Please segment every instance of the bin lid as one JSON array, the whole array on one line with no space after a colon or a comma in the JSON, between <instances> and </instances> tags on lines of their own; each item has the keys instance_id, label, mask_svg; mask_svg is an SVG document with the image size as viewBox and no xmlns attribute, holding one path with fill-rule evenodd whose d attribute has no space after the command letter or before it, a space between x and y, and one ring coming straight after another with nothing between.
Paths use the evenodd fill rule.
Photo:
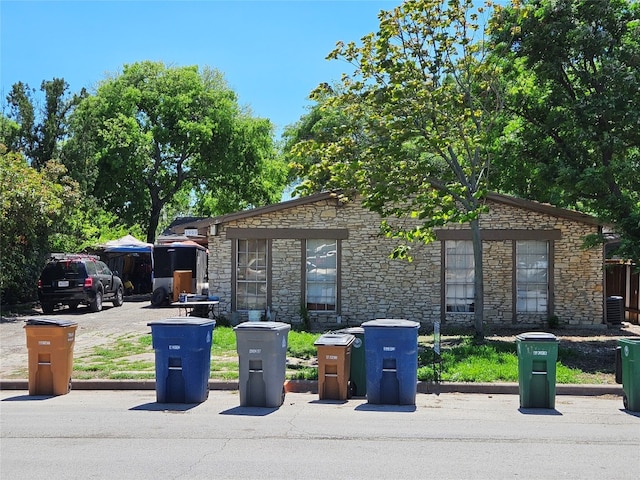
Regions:
<instances>
[{"instance_id":1,"label":"bin lid","mask_svg":"<svg viewBox=\"0 0 640 480\"><path fill-rule=\"evenodd\" d=\"M314 346L342 346L346 347L350 345L354 342L355 338L353 335L344 333L327 333L322 335L314 342Z\"/></svg>"},{"instance_id":2,"label":"bin lid","mask_svg":"<svg viewBox=\"0 0 640 480\"><path fill-rule=\"evenodd\" d=\"M516 336L516 340L527 341L557 341L557 337L553 334L545 332L526 332Z\"/></svg>"},{"instance_id":3,"label":"bin lid","mask_svg":"<svg viewBox=\"0 0 640 480\"><path fill-rule=\"evenodd\" d=\"M207 318L197 317L174 317L152 321L146 324L149 326L164 325L202 326L215 325L215 320Z\"/></svg>"},{"instance_id":4,"label":"bin lid","mask_svg":"<svg viewBox=\"0 0 640 480\"><path fill-rule=\"evenodd\" d=\"M364 334L364 328L357 326L353 327L349 327L342 329L334 331L333 333L346 333L355 335L360 334Z\"/></svg>"},{"instance_id":5,"label":"bin lid","mask_svg":"<svg viewBox=\"0 0 640 480\"><path fill-rule=\"evenodd\" d=\"M53 326L66 327L70 326L77 325L77 323L69 320L58 319L42 318L34 317L36 318L30 318L25 320L25 326Z\"/></svg>"},{"instance_id":6,"label":"bin lid","mask_svg":"<svg viewBox=\"0 0 640 480\"><path fill-rule=\"evenodd\" d=\"M361 326L365 328L368 327L389 327L412 328L419 328L420 324L418 322L401 319L377 319L362 323Z\"/></svg>"},{"instance_id":7,"label":"bin lid","mask_svg":"<svg viewBox=\"0 0 640 480\"><path fill-rule=\"evenodd\" d=\"M290 324L282 322L267 321L263 321L255 322L250 321L248 322L244 322L234 327L234 330L257 330L261 331L270 330L276 331L283 330L290 330L291 326Z\"/></svg>"}]
</instances>

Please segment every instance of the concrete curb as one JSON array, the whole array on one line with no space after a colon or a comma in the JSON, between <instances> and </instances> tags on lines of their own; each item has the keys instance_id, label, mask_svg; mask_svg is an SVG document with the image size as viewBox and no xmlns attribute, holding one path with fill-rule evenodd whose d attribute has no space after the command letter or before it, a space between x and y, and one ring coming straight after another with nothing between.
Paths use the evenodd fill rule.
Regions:
<instances>
[{"instance_id":1,"label":"concrete curb","mask_svg":"<svg viewBox=\"0 0 640 480\"><path fill-rule=\"evenodd\" d=\"M499 394L508 394L515 395L519 394L519 385L515 383L449 383L417 382L417 393L433 394L450 393ZM155 380L72 380L72 390L155 390ZM591 396L610 395L623 396L623 390L621 385L571 384L556 384L556 395ZM306 380L287 380L284 385L286 392L318 394L318 382ZM0 379L0 390L28 390L28 381L23 379ZM239 389L238 381L231 381L209 380L209 390L223 390L230 391Z\"/></svg>"}]
</instances>

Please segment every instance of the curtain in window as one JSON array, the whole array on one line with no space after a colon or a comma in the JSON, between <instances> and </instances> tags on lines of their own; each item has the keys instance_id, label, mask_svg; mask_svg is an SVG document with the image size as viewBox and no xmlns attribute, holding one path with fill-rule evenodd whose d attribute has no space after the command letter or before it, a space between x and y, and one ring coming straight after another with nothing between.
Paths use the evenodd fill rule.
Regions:
<instances>
[{"instance_id":1,"label":"curtain in window","mask_svg":"<svg viewBox=\"0 0 640 480\"><path fill-rule=\"evenodd\" d=\"M336 307L337 257L337 240L328 240L314 239L306 241L306 301L307 309L313 311L334 311Z\"/></svg>"},{"instance_id":2,"label":"curtain in window","mask_svg":"<svg viewBox=\"0 0 640 480\"><path fill-rule=\"evenodd\" d=\"M548 301L548 241L532 241L520 241L516 242L516 273L517 295L517 311L524 313L546 313Z\"/></svg>"},{"instance_id":3,"label":"curtain in window","mask_svg":"<svg viewBox=\"0 0 640 480\"><path fill-rule=\"evenodd\" d=\"M474 263L472 242L464 240L445 241L445 286L446 308L446 312L474 312Z\"/></svg>"},{"instance_id":4,"label":"curtain in window","mask_svg":"<svg viewBox=\"0 0 640 480\"><path fill-rule=\"evenodd\" d=\"M237 246L236 269L236 310L265 310L267 306L267 241L263 239L249 240L245 240L237 239Z\"/></svg>"}]
</instances>

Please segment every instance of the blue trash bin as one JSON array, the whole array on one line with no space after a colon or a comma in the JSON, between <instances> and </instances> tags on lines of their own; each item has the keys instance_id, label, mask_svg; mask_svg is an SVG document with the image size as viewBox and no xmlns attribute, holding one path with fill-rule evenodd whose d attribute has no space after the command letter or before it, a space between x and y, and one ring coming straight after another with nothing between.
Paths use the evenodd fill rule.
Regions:
<instances>
[{"instance_id":1,"label":"blue trash bin","mask_svg":"<svg viewBox=\"0 0 640 480\"><path fill-rule=\"evenodd\" d=\"M361 325L364 329L366 366L366 394L368 403L377 404L415 405L417 388L418 342L418 333L419 323L402 319L378 319L365 322Z\"/></svg>"},{"instance_id":2,"label":"blue trash bin","mask_svg":"<svg viewBox=\"0 0 640 480\"><path fill-rule=\"evenodd\" d=\"M208 398L208 382L210 374L211 345L215 321L207 318L191 317L179 317L155 321L148 323L152 331L152 342L155 353L156 381L156 395L158 403L202 403Z\"/></svg>"}]
</instances>

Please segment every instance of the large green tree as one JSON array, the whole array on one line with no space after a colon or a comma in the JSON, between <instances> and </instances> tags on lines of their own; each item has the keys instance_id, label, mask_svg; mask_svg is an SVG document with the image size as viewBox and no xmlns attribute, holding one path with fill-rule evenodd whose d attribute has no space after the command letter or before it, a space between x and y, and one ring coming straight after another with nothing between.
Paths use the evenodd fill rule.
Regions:
<instances>
[{"instance_id":1,"label":"large green tree","mask_svg":"<svg viewBox=\"0 0 640 480\"><path fill-rule=\"evenodd\" d=\"M530 0L498 10L493 20L493 38L496 59L502 65L509 90L505 101L508 114L497 144L496 167L502 175L493 178L496 187L529 198L588 211L613 224L622 236L622 254L640 261L640 3L627 0Z\"/></svg>"},{"instance_id":2,"label":"large green tree","mask_svg":"<svg viewBox=\"0 0 640 480\"><path fill-rule=\"evenodd\" d=\"M12 150L21 152L35 169L43 168L49 160L58 159L61 145L68 135L68 118L72 110L86 94L84 88L78 95L70 95L69 86L62 78L54 78L53 80L41 82L40 90L44 95L44 103L40 104L36 90L21 82L14 84L6 99L9 107L8 117L20 126L16 136L15 132L10 139L5 137L9 132L2 131L3 140L6 146Z\"/></svg>"},{"instance_id":3,"label":"large green tree","mask_svg":"<svg viewBox=\"0 0 640 480\"><path fill-rule=\"evenodd\" d=\"M474 7L474 1L409 0L393 10L380 13L379 32L365 36L360 45L340 43L330 57L344 59L354 67L353 73L344 75L337 93L332 94L327 85L321 85L316 93L333 113L340 110L349 120L333 129L334 139L315 137L298 145L295 150L303 158L321 158L307 172L309 188L329 175L327 186L352 190L361 195L365 206L379 213L387 220L384 225L388 234L405 240L430 242L434 239L433 228L452 222L469 222L472 233L475 265L475 327L478 338L483 336L483 289L482 246L478 217L482 209L489 168L489 159L486 139L501 109L499 73L486 60L483 39L483 9ZM395 217L410 217L419 220L414 228L391 219ZM396 250L396 254L410 256L408 244Z\"/></svg>"},{"instance_id":4,"label":"large green tree","mask_svg":"<svg viewBox=\"0 0 640 480\"><path fill-rule=\"evenodd\" d=\"M71 94L67 83L63 79L55 78L50 81L42 81L40 92L21 82L14 84L6 99L4 108L8 115L0 120L0 143L4 144L8 152L18 153L25 158L30 166L36 170L47 170L47 179L52 182L51 189L58 178L51 177L52 165L58 165L55 171L65 173L58 175L62 183L54 188L72 188L73 194L80 200L70 208L66 208L47 229L41 229L41 243L51 251L72 252L80 251L101 241L108 240L121 233L126 228L113 213L104 211L91 195L87 194L88 186L93 184L97 175L95 167L81 154L89 148L75 150L71 147L78 144L69 135L69 121L72 111L87 94L83 88L78 94ZM127 225L126 232L139 232L139 226ZM41 263L35 263L33 269L41 268ZM64 163L64 168L60 167L59 163Z\"/></svg>"},{"instance_id":5,"label":"large green tree","mask_svg":"<svg viewBox=\"0 0 640 480\"><path fill-rule=\"evenodd\" d=\"M162 210L177 198L186 198L184 192L191 192L201 210L209 214L222 213L235 209L278 201L285 185L286 173L284 163L278 160L272 138L273 130L269 121L255 118L239 107L235 93L229 89L220 72L194 67L165 67L163 63L143 62L124 66L122 73L102 82L95 93L80 104L72 117L73 137L67 148L69 158L74 158L76 167L97 174L88 188L106 210L114 213L126 223L143 225L146 230L147 241L154 242Z\"/></svg>"}]
</instances>

